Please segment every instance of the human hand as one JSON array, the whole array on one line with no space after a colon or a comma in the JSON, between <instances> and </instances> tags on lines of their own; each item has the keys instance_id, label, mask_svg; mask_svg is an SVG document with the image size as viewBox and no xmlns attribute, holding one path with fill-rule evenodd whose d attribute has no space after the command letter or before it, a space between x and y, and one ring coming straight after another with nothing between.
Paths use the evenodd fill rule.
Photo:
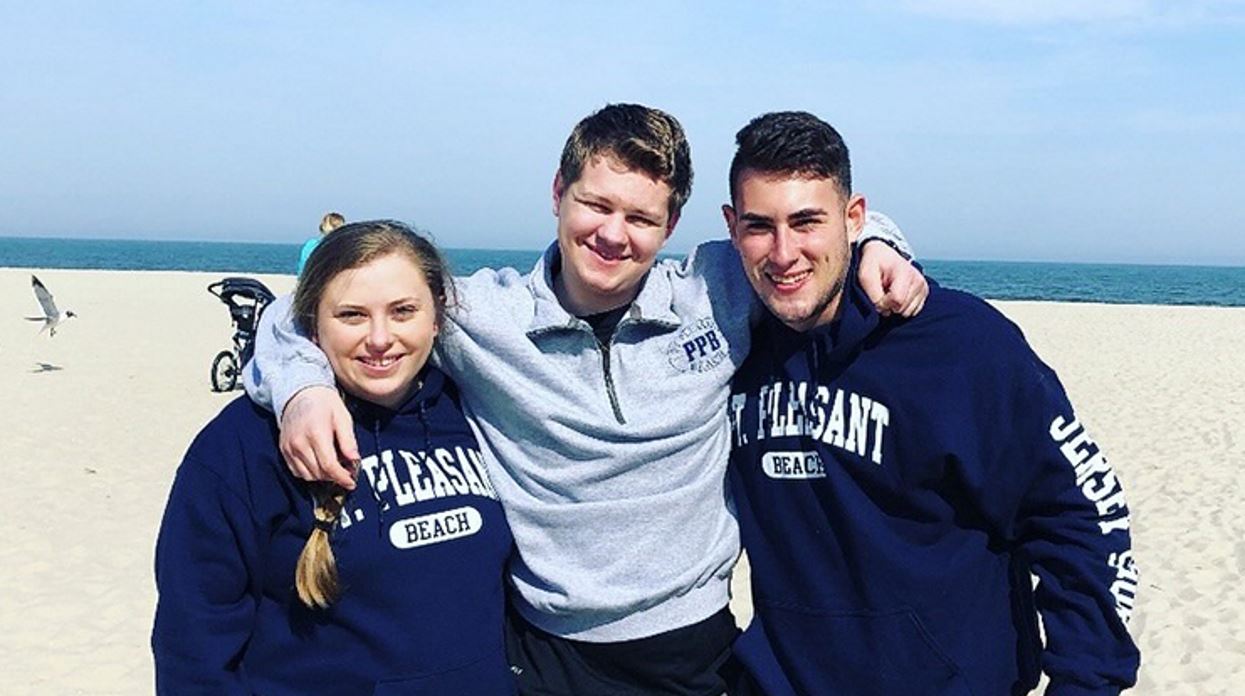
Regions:
<instances>
[{"instance_id":1,"label":"human hand","mask_svg":"<svg viewBox=\"0 0 1245 696\"><path fill-rule=\"evenodd\" d=\"M328 387L314 386L302 390L289 400L281 417L280 450L291 473L298 478L310 481L331 481L348 490L355 489L354 474L359 457L357 444L353 431L353 420L343 401L336 391ZM342 460L350 464L349 468L342 465Z\"/></svg>"},{"instance_id":2,"label":"human hand","mask_svg":"<svg viewBox=\"0 0 1245 696\"><path fill-rule=\"evenodd\" d=\"M885 242L870 240L865 242L861 255L858 276L860 284L881 315L899 314L904 317L912 317L920 312L929 293L928 283L921 271Z\"/></svg>"}]
</instances>

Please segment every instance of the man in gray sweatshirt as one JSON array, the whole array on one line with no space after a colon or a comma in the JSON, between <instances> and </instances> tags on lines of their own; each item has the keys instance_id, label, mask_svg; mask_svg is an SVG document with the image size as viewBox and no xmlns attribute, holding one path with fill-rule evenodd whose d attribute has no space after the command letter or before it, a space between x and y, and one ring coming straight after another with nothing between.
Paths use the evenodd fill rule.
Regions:
<instances>
[{"instance_id":1,"label":"man in gray sweatshirt","mask_svg":"<svg viewBox=\"0 0 1245 696\"><path fill-rule=\"evenodd\" d=\"M728 609L730 573L739 553L739 534L724 483L730 446L727 407L731 377L750 349L750 328L763 311L728 240L702 243L683 262L656 261L692 189L690 152L681 127L672 116L646 106L621 104L607 106L578 123L567 142L552 187L558 237L529 274L489 269L456 281L458 304L446 319L435 356L459 386L518 546L509 568L513 591L507 643L521 694L722 694L724 687L717 673L726 660L736 631ZM321 352L291 325L287 303L280 301L265 314L245 381L251 397L282 415L282 451L296 476L353 483L340 461L357 459L347 411L331 387L333 374ZM865 248L861 279L882 309L909 315L918 311L927 291L923 277L893 249L907 249L901 233L882 215L868 224L861 238L882 240ZM795 287L801 278L781 279Z\"/></svg>"}]
</instances>

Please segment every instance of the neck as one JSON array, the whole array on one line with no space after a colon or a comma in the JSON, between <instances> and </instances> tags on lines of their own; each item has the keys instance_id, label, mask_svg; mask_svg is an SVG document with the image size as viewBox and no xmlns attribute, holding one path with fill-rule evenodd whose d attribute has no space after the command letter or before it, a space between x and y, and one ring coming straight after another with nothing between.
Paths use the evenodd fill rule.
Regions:
<instances>
[{"instance_id":1,"label":"neck","mask_svg":"<svg viewBox=\"0 0 1245 696\"><path fill-rule=\"evenodd\" d=\"M594 293L582 287L572 280L568 280L568 274L560 269L554 276L554 293L562 307L575 316L583 316L602 313L630 304L636 297L639 291L638 285L624 293L605 295Z\"/></svg>"}]
</instances>

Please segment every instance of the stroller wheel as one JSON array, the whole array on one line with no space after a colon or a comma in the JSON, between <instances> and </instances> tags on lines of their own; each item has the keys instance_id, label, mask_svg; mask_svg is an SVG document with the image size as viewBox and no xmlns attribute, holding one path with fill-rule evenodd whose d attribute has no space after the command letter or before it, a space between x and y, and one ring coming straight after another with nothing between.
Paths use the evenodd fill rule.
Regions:
<instances>
[{"instance_id":1,"label":"stroller wheel","mask_svg":"<svg viewBox=\"0 0 1245 696\"><path fill-rule=\"evenodd\" d=\"M211 381L213 390L217 392L233 391L237 383L239 372L237 360L231 351L220 351L212 362Z\"/></svg>"}]
</instances>

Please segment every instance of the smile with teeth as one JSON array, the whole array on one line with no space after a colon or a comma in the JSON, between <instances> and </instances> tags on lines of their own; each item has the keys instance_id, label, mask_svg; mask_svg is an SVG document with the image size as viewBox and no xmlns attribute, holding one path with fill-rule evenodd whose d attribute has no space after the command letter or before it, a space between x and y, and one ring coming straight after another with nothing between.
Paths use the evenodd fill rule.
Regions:
<instances>
[{"instance_id":1,"label":"smile with teeth","mask_svg":"<svg viewBox=\"0 0 1245 696\"><path fill-rule=\"evenodd\" d=\"M402 356L384 356L376 357L366 356L358 358L359 361L368 366L382 369L388 367L397 361Z\"/></svg>"},{"instance_id":2,"label":"smile with teeth","mask_svg":"<svg viewBox=\"0 0 1245 696\"><path fill-rule=\"evenodd\" d=\"M793 273L778 274L766 271L765 275L775 285L781 287L789 287L797 285L812 274L812 269Z\"/></svg>"}]
</instances>

